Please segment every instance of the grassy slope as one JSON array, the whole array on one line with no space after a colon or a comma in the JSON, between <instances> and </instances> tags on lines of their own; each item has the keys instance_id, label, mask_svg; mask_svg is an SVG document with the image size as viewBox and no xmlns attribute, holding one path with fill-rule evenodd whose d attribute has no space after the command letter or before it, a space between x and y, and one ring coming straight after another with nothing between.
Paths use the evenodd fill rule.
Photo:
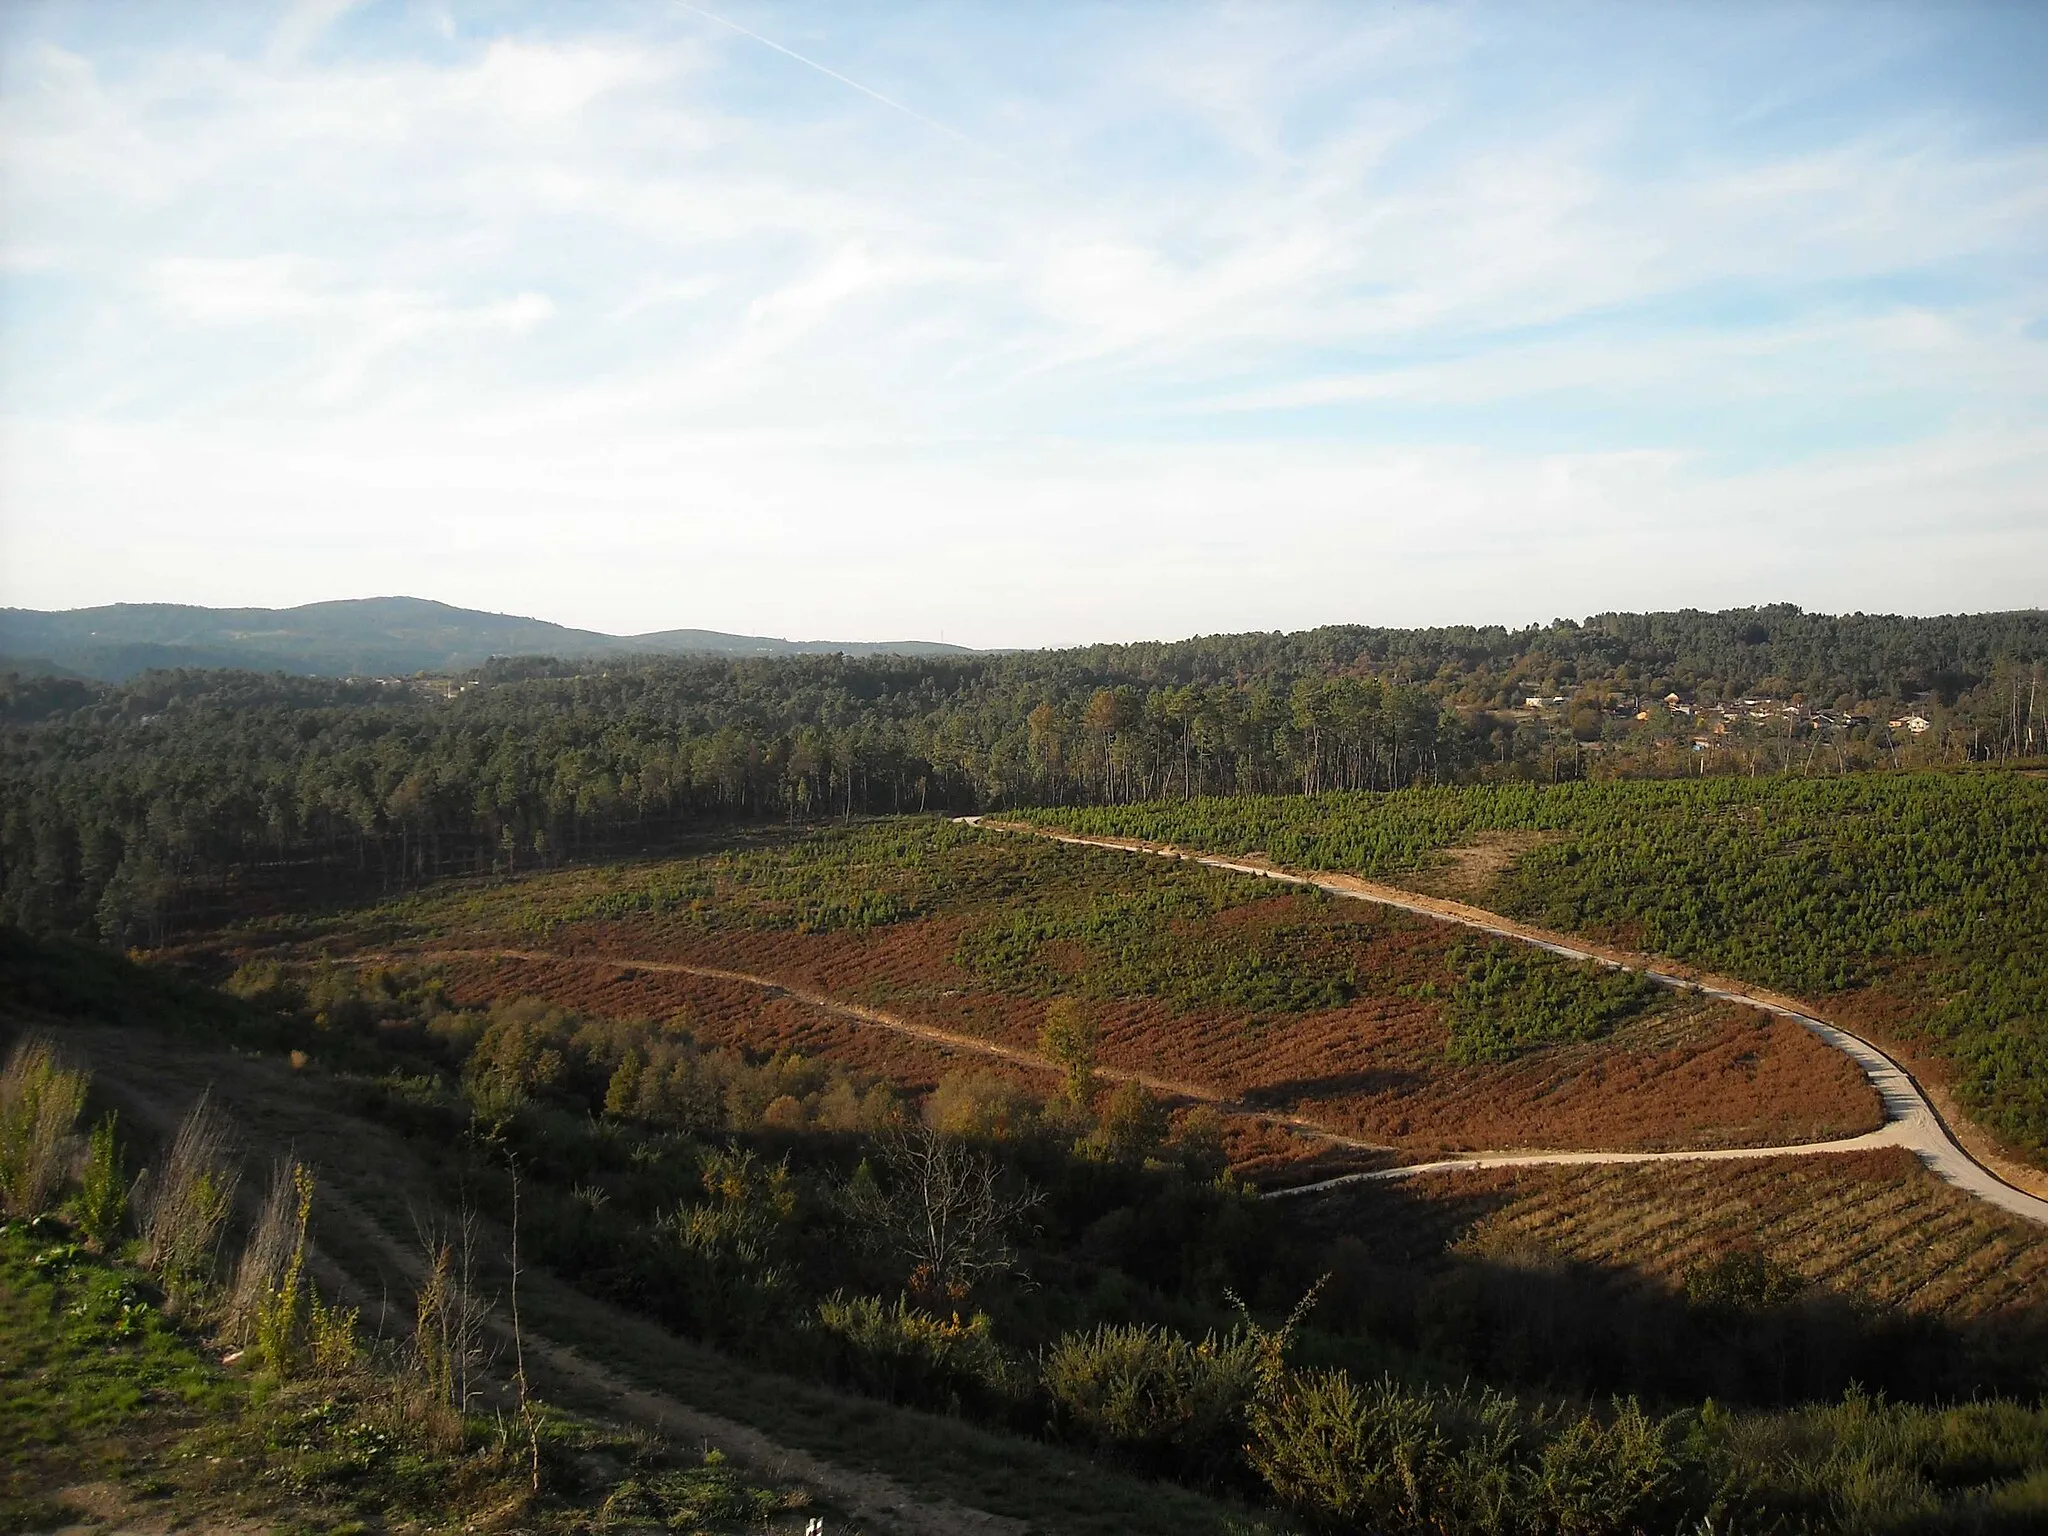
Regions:
<instances>
[{"instance_id":1,"label":"grassy slope","mask_svg":"<svg viewBox=\"0 0 2048 1536\"><path fill-rule=\"evenodd\" d=\"M1071 1533L1227 1531L1240 1519L1230 1508L1184 1489L1121 1473L1054 1446L842 1393L761 1370L675 1336L535 1271L522 1285L522 1302L535 1329L571 1346L620 1376L700 1410L756 1427L779 1441L847 1467L881 1472L913 1492L1022 1520L1035 1529ZM63 1036L95 1065L97 1080L131 1126L164 1125L209 1086L240 1127L254 1164L291 1149L321 1170L329 1195L316 1234L323 1250L351 1273L367 1315L376 1316L382 1299L407 1297L416 1193L434 1186L422 1159L432 1153L352 1114L346 1094L273 1058L223 1050L200 1034L83 1026ZM605 1395L580 1393L576 1382L540 1371L541 1388L568 1406L604 1411Z\"/></svg>"},{"instance_id":2,"label":"grassy slope","mask_svg":"<svg viewBox=\"0 0 2048 1536\"><path fill-rule=\"evenodd\" d=\"M677 1528L716 1531L800 1529L811 1513L801 1494L748 1481L728 1468L677 1463L652 1443L554 1414L547 1423L551 1494L536 1500L526 1487L518 1454L436 1451L399 1430L372 1377L280 1385L221 1365L209 1342L165 1317L147 1273L81 1249L58 1221L0 1223L0 1531L46 1530L87 1518L177 1528L348 1532L411 1528L516 1529L562 1533L591 1530L626 1471L647 1491L641 1502L677 1518ZM578 1478L571 1466L613 1468L610 1478Z\"/></svg>"}]
</instances>

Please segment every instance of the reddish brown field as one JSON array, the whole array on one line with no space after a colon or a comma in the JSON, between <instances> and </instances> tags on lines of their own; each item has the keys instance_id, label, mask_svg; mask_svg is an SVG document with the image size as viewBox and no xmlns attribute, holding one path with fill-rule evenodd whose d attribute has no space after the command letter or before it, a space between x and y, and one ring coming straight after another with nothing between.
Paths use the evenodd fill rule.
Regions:
<instances>
[{"instance_id":1,"label":"reddish brown field","mask_svg":"<svg viewBox=\"0 0 2048 1536\"><path fill-rule=\"evenodd\" d=\"M1527 1257L1533 1250L1622 1272L1637 1286L1663 1288L1681 1284L1688 1269L1734 1246L1750 1247L1794 1268L1811 1283L1865 1300L1958 1321L2048 1304L2048 1232L1997 1211L1940 1181L1903 1148L1742 1162L1505 1169L1426 1175L1394 1185L1361 1185L1315 1198L1302 1217L1323 1229L1357 1231L1388 1256L1420 1260L1454 1251Z\"/></svg>"},{"instance_id":2,"label":"reddish brown field","mask_svg":"<svg viewBox=\"0 0 2048 1536\"><path fill-rule=\"evenodd\" d=\"M1098 1003L1102 1063L1189 1085L1249 1110L1303 1118L1337 1133L1421 1154L1512 1147L1645 1149L1783 1144L1855 1134L1878 1124L1877 1100L1852 1063L1794 1025L1745 1010L1675 996L1609 1039L1538 1051L1505 1066L1451 1066L1439 1004L1417 990L1444 981L1455 930L1381 909L1334 908L1260 899L1207 920L1240 932L1278 923L1326 925L1330 955L1356 970L1363 994L1341 1009L1256 1017L1135 996ZM708 1038L757 1050L797 1048L921 1089L945 1072L986 1059L839 1017L743 985L590 963L600 957L703 965L760 975L889 1012L915 1024L1033 1052L1044 1001L998 987L955 963L961 933L984 917L941 916L856 932L715 931L660 917L581 923L558 928L545 946L580 959L551 964L451 962L454 997L467 1004L527 991L579 1010L618 1016L693 1013ZM1278 1130L1245 1145L1245 1161L1263 1170L1300 1144ZM531 949L536 941L524 935L505 946Z\"/></svg>"}]
</instances>

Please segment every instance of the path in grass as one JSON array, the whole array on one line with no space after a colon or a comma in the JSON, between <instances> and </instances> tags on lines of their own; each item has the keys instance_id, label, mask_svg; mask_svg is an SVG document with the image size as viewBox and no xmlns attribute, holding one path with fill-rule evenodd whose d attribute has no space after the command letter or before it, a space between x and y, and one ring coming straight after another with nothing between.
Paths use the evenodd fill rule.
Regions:
<instances>
[{"instance_id":1,"label":"path in grass","mask_svg":"<svg viewBox=\"0 0 2048 1536\"><path fill-rule=\"evenodd\" d=\"M2015 1215L2048 1226L2048 1201L2006 1182L1962 1147L1920 1085L1904 1067L1870 1040L1807 1011L1791 999L1735 981L1575 939L1472 906L1342 874L1289 871L1262 861L1219 856L1141 840L1077 835L981 817L964 817L964 824L1084 846L1152 855L1321 890L1335 896L1376 903L1535 946L1560 956L1638 972L1657 984L1751 1007L1795 1021L1855 1061L1879 1095L1887 1123L1880 1130L1848 1140L1792 1146L1689 1152L1608 1152L1530 1151L1503 1152L1345 1175L1278 1193L1298 1195L1362 1180L1404 1178L1445 1170L1553 1164L1718 1160L1847 1151L1890 1145L1908 1147L1940 1178Z\"/></svg>"}]
</instances>

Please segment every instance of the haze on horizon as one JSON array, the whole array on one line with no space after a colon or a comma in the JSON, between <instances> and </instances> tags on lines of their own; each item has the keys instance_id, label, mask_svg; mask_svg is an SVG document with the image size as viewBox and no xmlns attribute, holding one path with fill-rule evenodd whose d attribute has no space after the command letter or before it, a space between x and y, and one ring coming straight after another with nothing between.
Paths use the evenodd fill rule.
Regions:
<instances>
[{"instance_id":1,"label":"haze on horizon","mask_svg":"<svg viewBox=\"0 0 2048 1536\"><path fill-rule=\"evenodd\" d=\"M132 600L263 606L400 592L618 634L687 627L751 634L1029 646L1333 623L1520 622L1607 610L1770 603L1919 614L2048 604L2048 9L2020 5L1079 7L320 3L285 5L16 4L0 12L0 604L51 609Z\"/></svg>"}]
</instances>

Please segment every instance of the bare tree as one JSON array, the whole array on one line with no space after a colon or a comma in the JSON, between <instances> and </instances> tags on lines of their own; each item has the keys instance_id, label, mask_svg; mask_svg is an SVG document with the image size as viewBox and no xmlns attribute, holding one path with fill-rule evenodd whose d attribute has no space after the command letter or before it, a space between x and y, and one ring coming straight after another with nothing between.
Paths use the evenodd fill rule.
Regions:
<instances>
[{"instance_id":1,"label":"bare tree","mask_svg":"<svg viewBox=\"0 0 2048 1536\"><path fill-rule=\"evenodd\" d=\"M423 1222L418 1229L424 1275L416 1297L412 1357L414 1369L433 1397L460 1416L467 1413L480 1395L492 1358L487 1332L495 1310L495 1297L484 1294L480 1282L480 1223L475 1210L465 1207L453 1221Z\"/></svg>"},{"instance_id":2,"label":"bare tree","mask_svg":"<svg viewBox=\"0 0 2048 1536\"><path fill-rule=\"evenodd\" d=\"M1042 1199L1037 1190L1008 1188L995 1160L926 1126L891 1132L881 1143L882 1179L858 1174L847 1190L848 1207L881 1246L910 1265L909 1287L918 1300L930 1304L958 1303L980 1281L1021 1267L1010 1236Z\"/></svg>"}]
</instances>

